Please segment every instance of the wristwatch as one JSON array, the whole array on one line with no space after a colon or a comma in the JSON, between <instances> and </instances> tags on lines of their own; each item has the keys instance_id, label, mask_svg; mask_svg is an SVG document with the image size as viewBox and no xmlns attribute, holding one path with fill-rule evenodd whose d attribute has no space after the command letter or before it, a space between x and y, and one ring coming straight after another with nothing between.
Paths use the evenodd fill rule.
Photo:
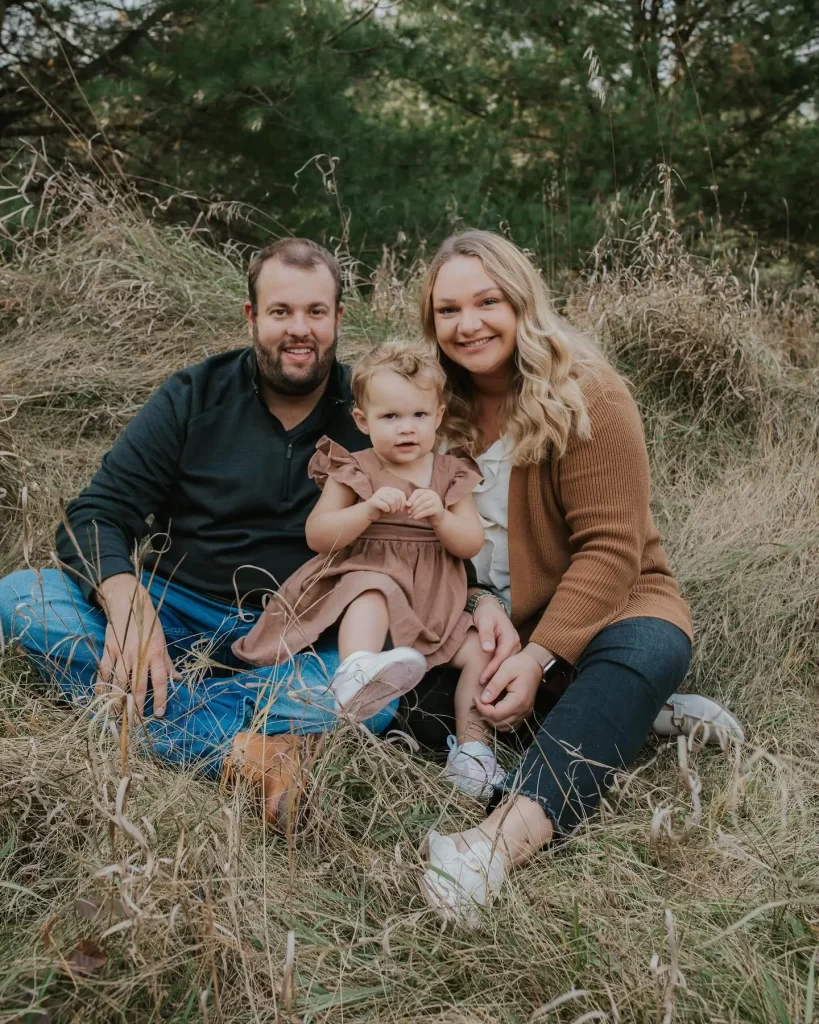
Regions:
<instances>
[{"instance_id":1,"label":"wristwatch","mask_svg":"<svg viewBox=\"0 0 819 1024\"><path fill-rule=\"evenodd\" d=\"M484 589L478 589L471 595L468 598L465 605L465 610L469 615L474 615L478 605L481 600L486 597L494 598L500 604L499 598L491 591Z\"/></svg>"},{"instance_id":2,"label":"wristwatch","mask_svg":"<svg viewBox=\"0 0 819 1024\"><path fill-rule=\"evenodd\" d=\"M558 663L558 659L554 656L543 666L541 676L540 685L545 684L548 676Z\"/></svg>"},{"instance_id":3,"label":"wristwatch","mask_svg":"<svg viewBox=\"0 0 819 1024\"><path fill-rule=\"evenodd\" d=\"M545 683L548 676L558 663L558 658L549 651L549 658L542 664L541 673L541 686ZM531 658L540 664L540 661L532 651L525 648L523 650ZM540 645L535 644L536 647L540 647Z\"/></svg>"}]
</instances>

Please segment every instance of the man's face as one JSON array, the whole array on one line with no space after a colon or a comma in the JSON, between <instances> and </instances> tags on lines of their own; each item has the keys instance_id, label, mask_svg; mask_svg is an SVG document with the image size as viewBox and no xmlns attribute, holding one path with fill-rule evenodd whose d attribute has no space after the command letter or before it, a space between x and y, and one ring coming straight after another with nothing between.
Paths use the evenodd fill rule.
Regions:
<instances>
[{"instance_id":1,"label":"man's face","mask_svg":"<svg viewBox=\"0 0 819 1024\"><path fill-rule=\"evenodd\" d=\"M291 396L304 396L315 390L328 376L336 354L337 338L344 305L335 308L335 283L329 269L322 264L310 269L294 268L274 258L264 262L258 277L256 290L257 306L255 316L249 302L244 305L260 374L264 382L272 391Z\"/></svg>"}]
</instances>

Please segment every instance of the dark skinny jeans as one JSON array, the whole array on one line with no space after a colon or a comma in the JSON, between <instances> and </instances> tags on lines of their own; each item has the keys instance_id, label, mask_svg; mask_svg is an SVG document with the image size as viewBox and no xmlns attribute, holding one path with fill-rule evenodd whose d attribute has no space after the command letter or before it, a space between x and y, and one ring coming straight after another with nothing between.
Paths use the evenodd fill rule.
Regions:
<instances>
[{"instance_id":1,"label":"dark skinny jeans","mask_svg":"<svg viewBox=\"0 0 819 1024\"><path fill-rule=\"evenodd\" d=\"M617 770L632 764L643 746L660 708L683 681L690 663L691 645L687 636L677 627L659 618L632 618L608 626L594 637L579 659L561 696L543 691L535 707L534 721L517 730L516 737L525 747L518 770L510 772L505 786L496 792L490 806L495 805L507 794L522 794L538 802L551 819L558 837L568 835L594 811ZM456 674L441 671L430 675L402 706L405 727L425 746L443 749L448 732L454 732L452 696Z\"/></svg>"}]
</instances>

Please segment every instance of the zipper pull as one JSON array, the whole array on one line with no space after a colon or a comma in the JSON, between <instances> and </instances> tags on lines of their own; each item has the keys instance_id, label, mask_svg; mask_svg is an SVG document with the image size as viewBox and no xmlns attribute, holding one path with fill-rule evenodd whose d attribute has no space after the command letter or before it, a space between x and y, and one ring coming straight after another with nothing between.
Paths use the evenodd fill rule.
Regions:
<instances>
[{"instance_id":1,"label":"zipper pull","mask_svg":"<svg viewBox=\"0 0 819 1024\"><path fill-rule=\"evenodd\" d=\"M286 459L289 460L292 458L292 454L293 446L292 442L289 442L287 448L286 455Z\"/></svg>"}]
</instances>

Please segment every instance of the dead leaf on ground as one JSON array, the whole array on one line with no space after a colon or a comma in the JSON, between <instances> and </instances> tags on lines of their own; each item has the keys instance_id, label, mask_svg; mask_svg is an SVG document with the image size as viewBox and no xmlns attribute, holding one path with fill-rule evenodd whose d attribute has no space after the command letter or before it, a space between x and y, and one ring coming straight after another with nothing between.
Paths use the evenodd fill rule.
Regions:
<instances>
[{"instance_id":1,"label":"dead leaf on ground","mask_svg":"<svg viewBox=\"0 0 819 1024\"><path fill-rule=\"evenodd\" d=\"M79 974L90 974L99 971L104 965L106 961L105 953L95 941L86 938L81 940L67 960L67 964L71 972L75 972Z\"/></svg>"},{"instance_id":2,"label":"dead leaf on ground","mask_svg":"<svg viewBox=\"0 0 819 1024\"><path fill-rule=\"evenodd\" d=\"M104 898L80 898L75 901L75 909L79 915L88 920L94 921L100 918L105 919L121 920L127 916L120 900L112 894Z\"/></svg>"}]
</instances>

